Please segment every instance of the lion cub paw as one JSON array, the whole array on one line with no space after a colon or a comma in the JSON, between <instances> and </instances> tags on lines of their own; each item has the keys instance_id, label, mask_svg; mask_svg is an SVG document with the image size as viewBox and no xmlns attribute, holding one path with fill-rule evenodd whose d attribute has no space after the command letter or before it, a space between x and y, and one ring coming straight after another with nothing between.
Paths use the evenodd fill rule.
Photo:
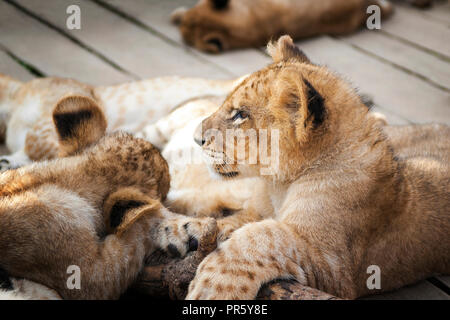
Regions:
<instances>
[{"instance_id":1,"label":"lion cub paw","mask_svg":"<svg viewBox=\"0 0 450 320\"><path fill-rule=\"evenodd\" d=\"M19 152L14 154L0 157L0 172L7 171L7 170L16 169L31 163L31 162L27 156L22 152Z\"/></svg>"},{"instance_id":2,"label":"lion cub paw","mask_svg":"<svg viewBox=\"0 0 450 320\"><path fill-rule=\"evenodd\" d=\"M19 168L23 166L24 164L22 163L15 162L13 158L6 156L1 158L0 159L0 172Z\"/></svg>"},{"instance_id":3,"label":"lion cub paw","mask_svg":"<svg viewBox=\"0 0 450 320\"><path fill-rule=\"evenodd\" d=\"M0 172L12 169L12 167L8 159L4 158L0 158Z\"/></svg>"},{"instance_id":4,"label":"lion cub paw","mask_svg":"<svg viewBox=\"0 0 450 320\"><path fill-rule=\"evenodd\" d=\"M166 251L173 257L178 258L184 257L188 253L192 251L197 251L199 244L199 240L212 223L215 222L213 218L198 218L185 217L181 218L177 218L164 220L160 226L159 237L158 241L161 248Z\"/></svg>"}]
</instances>

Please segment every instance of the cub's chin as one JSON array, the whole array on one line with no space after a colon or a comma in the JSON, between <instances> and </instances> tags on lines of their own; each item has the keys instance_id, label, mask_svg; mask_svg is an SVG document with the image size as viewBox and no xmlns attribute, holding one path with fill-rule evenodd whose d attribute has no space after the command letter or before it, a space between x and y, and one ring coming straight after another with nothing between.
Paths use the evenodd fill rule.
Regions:
<instances>
[{"instance_id":1,"label":"cub's chin","mask_svg":"<svg viewBox=\"0 0 450 320\"><path fill-rule=\"evenodd\" d=\"M219 175L225 178L234 178L238 176L239 174L240 173L236 171L232 171L230 172L218 172Z\"/></svg>"},{"instance_id":2,"label":"cub's chin","mask_svg":"<svg viewBox=\"0 0 450 320\"><path fill-rule=\"evenodd\" d=\"M233 170L227 171L223 168L219 166L215 165L209 165L208 168L210 175L213 179L221 180L226 179L232 179L237 177L240 176L240 172L236 170L237 171Z\"/></svg>"}]
</instances>

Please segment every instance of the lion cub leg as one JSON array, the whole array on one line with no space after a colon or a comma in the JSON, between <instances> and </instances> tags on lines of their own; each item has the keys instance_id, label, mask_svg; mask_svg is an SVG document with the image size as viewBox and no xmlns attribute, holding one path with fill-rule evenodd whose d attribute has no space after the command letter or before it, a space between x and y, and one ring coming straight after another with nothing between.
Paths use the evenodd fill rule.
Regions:
<instances>
[{"instance_id":1,"label":"lion cub leg","mask_svg":"<svg viewBox=\"0 0 450 320\"><path fill-rule=\"evenodd\" d=\"M159 200L154 200L143 194L133 188L123 188L112 194L106 201L104 207L104 221L107 233L120 236L146 215L150 214L153 218L151 227L147 232L151 240L153 249L159 248L175 257L180 257L185 256L188 252L197 250L198 246L198 239L202 238L204 231L211 229L211 224L216 224L215 220L211 218L192 218L174 213L163 207Z\"/></svg>"},{"instance_id":2,"label":"lion cub leg","mask_svg":"<svg viewBox=\"0 0 450 320\"><path fill-rule=\"evenodd\" d=\"M254 299L263 283L279 278L294 278L302 284L307 284L307 278L304 271L300 265L300 259L307 256L300 251L298 234L287 224L273 220L266 220L261 222L251 223L234 232L230 239L221 244L218 249L206 257L199 266L195 277L190 285L187 299Z\"/></svg>"}]
</instances>

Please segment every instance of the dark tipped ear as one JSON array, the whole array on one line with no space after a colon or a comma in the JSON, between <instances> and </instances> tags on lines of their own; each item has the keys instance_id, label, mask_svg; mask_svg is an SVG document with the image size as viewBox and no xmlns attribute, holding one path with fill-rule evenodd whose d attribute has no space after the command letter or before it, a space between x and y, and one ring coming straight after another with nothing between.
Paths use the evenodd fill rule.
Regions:
<instances>
[{"instance_id":1,"label":"dark tipped ear","mask_svg":"<svg viewBox=\"0 0 450 320\"><path fill-rule=\"evenodd\" d=\"M127 212L133 209L139 208L145 204L146 203L134 200L118 200L118 201L114 203L109 214L109 220L108 227L112 229L114 229L118 227L122 222L126 213Z\"/></svg>"},{"instance_id":2,"label":"dark tipped ear","mask_svg":"<svg viewBox=\"0 0 450 320\"><path fill-rule=\"evenodd\" d=\"M159 201L151 198L135 188L131 187L127 187L118 190L107 197L103 207L104 213L104 221L107 233L122 233L143 216L149 214L155 217L159 217L159 211L162 207Z\"/></svg>"},{"instance_id":3,"label":"dark tipped ear","mask_svg":"<svg viewBox=\"0 0 450 320\"><path fill-rule=\"evenodd\" d=\"M229 0L210 0L210 2L214 9L219 10L225 9L228 6Z\"/></svg>"},{"instance_id":4,"label":"dark tipped ear","mask_svg":"<svg viewBox=\"0 0 450 320\"><path fill-rule=\"evenodd\" d=\"M204 39L205 50L211 53L219 53L227 49L226 43L224 37L217 33L213 33L205 36Z\"/></svg>"},{"instance_id":5,"label":"dark tipped ear","mask_svg":"<svg viewBox=\"0 0 450 320\"><path fill-rule=\"evenodd\" d=\"M187 8L183 7L179 7L172 12L170 16L171 22L176 25L180 25L182 23L184 15L188 10Z\"/></svg>"},{"instance_id":6,"label":"dark tipped ear","mask_svg":"<svg viewBox=\"0 0 450 320\"><path fill-rule=\"evenodd\" d=\"M281 36L277 42L269 42L268 47L267 45L267 50L269 54L272 58L275 63L282 61L286 61L291 59L295 59L301 62L310 63L310 61L306 55L294 44L292 39L289 35Z\"/></svg>"},{"instance_id":7,"label":"dark tipped ear","mask_svg":"<svg viewBox=\"0 0 450 320\"><path fill-rule=\"evenodd\" d=\"M308 102L307 100L308 113L307 122L312 120L313 127L316 128L322 124L326 116L326 111L324 103L324 99L311 84L311 83L306 80L305 79L305 83L307 88L307 94ZM306 121L305 124L306 127Z\"/></svg>"},{"instance_id":8,"label":"dark tipped ear","mask_svg":"<svg viewBox=\"0 0 450 320\"><path fill-rule=\"evenodd\" d=\"M61 99L57 104L53 112L53 120L59 138L60 148L60 156L66 156L75 154L90 145L98 141L105 134L107 123L104 114L96 102L91 98L83 96L68 96Z\"/></svg>"}]
</instances>

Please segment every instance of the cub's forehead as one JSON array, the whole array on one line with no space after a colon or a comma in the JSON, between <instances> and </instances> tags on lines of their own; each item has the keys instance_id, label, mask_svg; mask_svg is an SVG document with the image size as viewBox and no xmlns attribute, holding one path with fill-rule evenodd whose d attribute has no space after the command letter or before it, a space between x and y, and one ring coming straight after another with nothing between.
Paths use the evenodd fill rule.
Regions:
<instances>
[{"instance_id":1,"label":"cub's forehead","mask_svg":"<svg viewBox=\"0 0 450 320\"><path fill-rule=\"evenodd\" d=\"M271 86L274 80L276 75L273 70L266 70L257 72L248 78L238 87L234 93L230 98L228 102L232 105L236 107L236 104L242 103L243 101L249 103L254 100L259 100L267 96L271 91Z\"/></svg>"}]
</instances>

